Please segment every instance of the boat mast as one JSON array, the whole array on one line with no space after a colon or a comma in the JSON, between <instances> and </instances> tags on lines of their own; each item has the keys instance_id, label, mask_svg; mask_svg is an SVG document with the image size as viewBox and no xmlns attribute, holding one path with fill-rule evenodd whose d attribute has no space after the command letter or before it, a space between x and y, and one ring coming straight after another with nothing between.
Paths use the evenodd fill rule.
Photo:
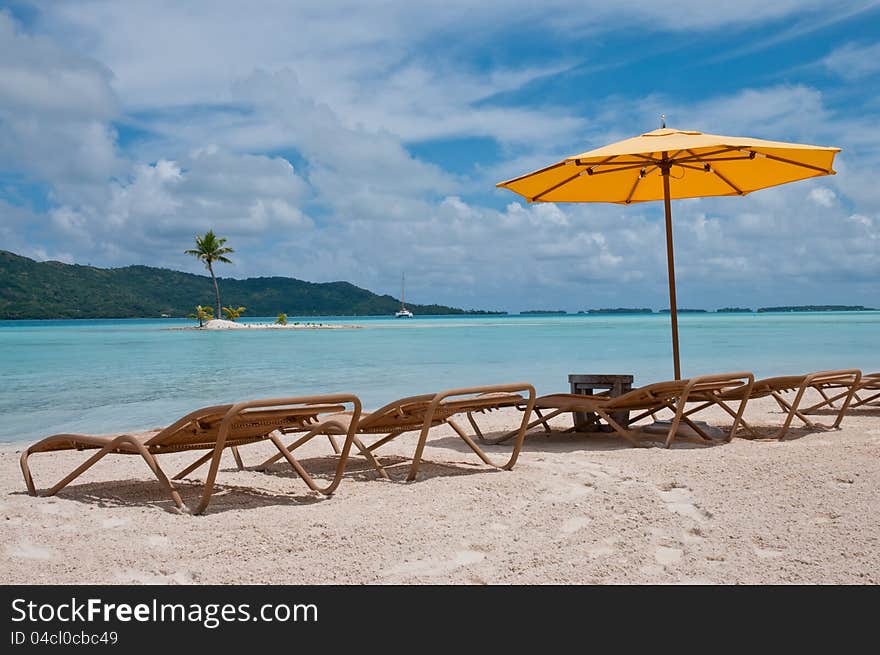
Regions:
<instances>
[{"instance_id":1,"label":"boat mast","mask_svg":"<svg viewBox=\"0 0 880 655\"><path fill-rule=\"evenodd\" d=\"M401 288L401 310L405 310L405 273L402 273Z\"/></svg>"}]
</instances>

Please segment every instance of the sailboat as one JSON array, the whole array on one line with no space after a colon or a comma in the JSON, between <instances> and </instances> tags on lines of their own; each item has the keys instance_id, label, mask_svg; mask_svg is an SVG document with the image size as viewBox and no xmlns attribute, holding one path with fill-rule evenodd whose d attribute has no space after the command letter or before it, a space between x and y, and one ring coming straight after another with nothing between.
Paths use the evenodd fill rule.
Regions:
<instances>
[{"instance_id":1,"label":"sailboat","mask_svg":"<svg viewBox=\"0 0 880 655\"><path fill-rule=\"evenodd\" d=\"M401 287L401 309L395 313L396 318L413 318L414 316L412 312L406 308L404 300L405 296L405 274L402 274Z\"/></svg>"}]
</instances>

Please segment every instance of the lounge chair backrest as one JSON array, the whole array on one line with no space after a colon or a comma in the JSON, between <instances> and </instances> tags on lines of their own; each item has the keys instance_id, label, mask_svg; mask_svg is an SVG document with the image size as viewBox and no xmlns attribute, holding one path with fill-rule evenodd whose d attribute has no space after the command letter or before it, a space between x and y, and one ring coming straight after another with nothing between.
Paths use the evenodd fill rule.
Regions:
<instances>
[{"instance_id":1,"label":"lounge chair backrest","mask_svg":"<svg viewBox=\"0 0 880 655\"><path fill-rule=\"evenodd\" d=\"M238 445L263 439L276 430L305 427L320 414L345 411L345 406L341 404L325 403L320 404L290 403L281 398L275 405L246 408L236 413L230 422L226 439L227 446ZM224 419L235 406L231 405L219 405L196 410L161 431L147 441L145 445L155 452L212 448L216 443Z\"/></svg>"},{"instance_id":2,"label":"lounge chair backrest","mask_svg":"<svg viewBox=\"0 0 880 655\"><path fill-rule=\"evenodd\" d=\"M608 410L647 409L658 406L658 403L673 401L681 395L690 380L660 382L646 385L609 400L606 406Z\"/></svg>"},{"instance_id":3,"label":"lounge chair backrest","mask_svg":"<svg viewBox=\"0 0 880 655\"><path fill-rule=\"evenodd\" d=\"M677 401L680 397L694 395L694 400L708 393L722 393L748 384L753 378L749 372L737 372L693 377L688 379L655 383L640 387L618 397L610 399L606 407L609 411L624 410L650 409L666 402L671 403Z\"/></svg>"},{"instance_id":4,"label":"lounge chair backrest","mask_svg":"<svg viewBox=\"0 0 880 655\"><path fill-rule=\"evenodd\" d=\"M374 432L378 433L421 428L433 403L438 396L444 396L432 413L432 425L437 425L456 414L506 406L516 406L526 402L526 398L519 393L503 392L477 393L463 397L446 397L449 391L445 391L438 394L426 394L399 399L363 416L357 428L362 432Z\"/></svg>"},{"instance_id":5,"label":"lounge chair backrest","mask_svg":"<svg viewBox=\"0 0 880 655\"><path fill-rule=\"evenodd\" d=\"M733 373L727 373L698 376L691 378L689 386L687 390L689 394L702 395L708 393L713 393L722 394L751 384L754 380L754 376L748 372L735 372Z\"/></svg>"},{"instance_id":6,"label":"lounge chair backrest","mask_svg":"<svg viewBox=\"0 0 880 655\"><path fill-rule=\"evenodd\" d=\"M859 371L854 370L821 371L803 375L776 376L755 381L751 394L751 398L756 398L768 396L775 392L779 393L797 390L802 387L805 383L809 386L850 386L857 378Z\"/></svg>"},{"instance_id":7,"label":"lounge chair backrest","mask_svg":"<svg viewBox=\"0 0 880 655\"><path fill-rule=\"evenodd\" d=\"M850 370L820 371L809 375L811 385L821 386L822 385L848 385L854 383L861 375L860 371L854 369Z\"/></svg>"}]
</instances>

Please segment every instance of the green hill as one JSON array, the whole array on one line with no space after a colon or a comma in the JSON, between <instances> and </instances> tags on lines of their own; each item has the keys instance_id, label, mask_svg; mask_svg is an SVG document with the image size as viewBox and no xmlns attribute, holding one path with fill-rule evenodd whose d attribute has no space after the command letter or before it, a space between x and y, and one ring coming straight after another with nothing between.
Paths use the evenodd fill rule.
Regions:
<instances>
[{"instance_id":1,"label":"green hill","mask_svg":"<svg viewBox=\"0 0 880 655\"><path fill-rule=\"evenodd\" d=\"M209 277L164 269L142 266L107 269L56 262L39 262L0 249L0 319L157 317L166 314L173 317L182 317L192 312L195 305L214 305L213 288ZM274 316L281 312L291 315L391 315L399 308L399 300L388 295L380 296L346 282L313 283L281 276L243 279L220 278L221 299L225 305L247 306L246 316ZM416 315L467 313L462 310L445 306L407 304Z\"/></svg>"}]
</instances>

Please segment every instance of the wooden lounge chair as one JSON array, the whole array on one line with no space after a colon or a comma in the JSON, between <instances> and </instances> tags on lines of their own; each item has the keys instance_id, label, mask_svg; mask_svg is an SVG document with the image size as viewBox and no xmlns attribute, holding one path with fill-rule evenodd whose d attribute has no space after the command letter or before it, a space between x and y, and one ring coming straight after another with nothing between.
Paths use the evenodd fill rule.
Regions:
<instances>
[{"instance_id":1,"label":"wooden lounge chair","mask_svg":"<svg viewBox=\"0 0 880 655\"><path fill-rule=\"evenodd\" d=\"M527 430L541 424L549 431L549 420L563 413L587 413L591 418L586 424L576 426L571 430L578 430L603 421L617 434L635 446L641 446L644 439L649 437L642 432L622 426L614 417L615 412L641 412L630 419L630 425L666 409L674 413L670 426L665 438L665 446L669 448L675 439L695 441L703 443L717 443L689 417L711 405L720 404L719 399L722 394L735 389L749 390L754 381L753 374L746 372L701 376L683 380L654 383L633 390L617 397L612 397L607 394L590 395L570 394L555 394L538 397L535 402L536 412L549 411L538 415L537 419L528 424ZM747 393L736 412L732 413L734 422L727 439L731 439L739 424L748 398ZM677 432L682 421L696 433L696 438L684 437ZM511 432L493 441L496 443L511 438ZM687 409L687 403L700 403L699 407Z\"/></svg>"},{"instance_id":2,"label":"wooden lounge chair","mask_svg":"<svg viewBox=\"0 0 880 655\"><path fill-rule=\"evenodd\" d=\"M357 435L384 435L361 451L381 476L388 479L387 473L373 454L376 450L404 433L419 431L419 437L406 480L412 482L416 477L430 429L445 424L450 426L486 465L505 470L511 470L518 459L530 414L535 402L535 389L526 382L469 388L453 389L437 393L401 398L375 411L356 416L348 413L326 416L302 436L286 448L290 453L317 436L339 434L353 431ZM493 461L453 419L455 415L506 407L520 407L525 411L520 429L514 432L516 438L512 452L506 462L500 464ZM283 453L271 457L256 468L262 469L282 458Z\"/></svg>"},{"instance_id":3,"label":"wooden lounge chair","mask_svg":"<svg viewBox=\"0 0 880 655\"><path fill-rule=\"evenodd\" d=\"M863 374L859 383L853 392L848 411L859 408L880 408L880 372ZM830 383L817 387L816 391L823 397L823 401L817 403L803 410L803 414L811 414L823 409L836 410L838 401L845 400L849 392L849 384ZM829 397L829 392L835 393Z\"/></svg>"},{"instance_id":4,"label":"wooden lounge chair","mask_svg":"<svg viewBox=\"0 0 880 655\"><path fill-rule=\"evenodd\" d=\"M348 404L352 406L352 417L358 420L362 405L356 396L348 394L326 395L258 400L203 408L190 413L164 429L147 433L107 435L56 434L33 444L22 453L20 463L28 491L31 495L52 496L81 475L109 453L141 456L179 509L187 509L175 487L158 464L156 455L193 450L208 450L207 454L176 475L173 479L179 479L204 463L211 462L199 504L191 513L198 514L204 511L210 501L223 450L266 440L271 441L311 489L324 494L331 494L340 483L350 449L355 437L353 430L347 432L334 477L330 484L321 488L284 447L280 438L282 429L300 429L318 422L323 414L343 412ZM97 450L92 456L50 488L37 492L27 460L34 454L64 450ZM236 461L241 463L236 450Z\"/></svg>"},{"instance_id":5,"label":"wooden lounge chair","mask_svg":"<svg viewBox=\"0 0 880 655\"><path fill-rule=\"evenodd\" d=\"M751 389L732 389L720 395L719 404L726 408L725 402L733 400L743 401L748 393L748 399L753 399L772 396L786 416L780 429L769 438L783 440L795 416L799 419L810 429L838 429L846 413L854 394L859 387L862 373L856 369L849 370L823 371L802 375L771 377L755 381ZM812 389L823 395L826 388L846 389L842 395L844 401L837 414L835 421L829 425L813 422L805 415L807 410L799 409L807 391ZM752 428L746 421L741 420L743 427L755 438L765 438ZM794 392L794 398L789 400L782 394ZM826 400L819 404L827 404Z\"/></svg>"}]
</instances>

